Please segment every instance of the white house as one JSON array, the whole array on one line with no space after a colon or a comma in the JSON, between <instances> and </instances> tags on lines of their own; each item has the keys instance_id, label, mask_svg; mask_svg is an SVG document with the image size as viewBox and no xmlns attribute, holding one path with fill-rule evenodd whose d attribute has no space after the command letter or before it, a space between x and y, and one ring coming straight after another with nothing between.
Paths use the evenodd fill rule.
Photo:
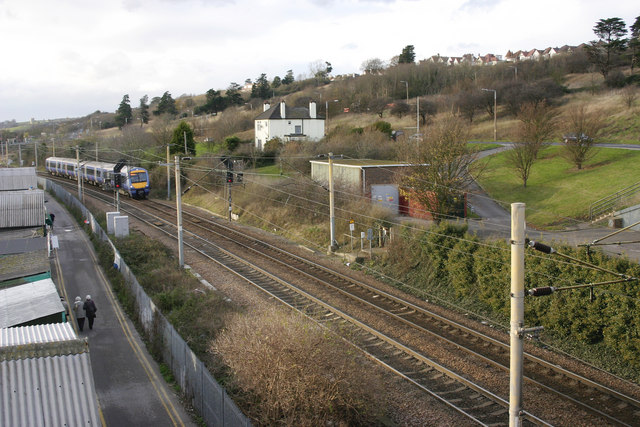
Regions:
<instances>
[{"instance_id":1,"label":"white house","mask_svg":"<svg viewBox=\"0 0 640 427\"><path fill-rule=\"evenodd\" d=\"M255 148L262 150L265 143L272 139L277 137L281 139L285 142L289 141L302 139L316 141L324 137L325 118L317 115L316 102L310 102L308 109L303 107L297 108L286 106L285 101L281 102L272 107L269 103L265 103L263 112L254 119L255 139Z\"/></svg>"}]
</instances>

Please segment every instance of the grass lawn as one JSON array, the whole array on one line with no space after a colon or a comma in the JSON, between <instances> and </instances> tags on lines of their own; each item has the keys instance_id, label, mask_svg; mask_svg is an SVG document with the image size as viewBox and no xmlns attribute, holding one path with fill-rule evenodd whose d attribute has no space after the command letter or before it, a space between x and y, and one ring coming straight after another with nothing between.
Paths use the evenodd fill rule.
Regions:
<instances>
[{"instance_id":1,"label":"grass lawn","mask_svg":"<svg viewBox=\"0 0 640 427\"><path fill-rule=\"evenodd\" d=\"M527 204L527 222L538 227L561 227L573 223L573 219L584 220L588 218L589 206L599 199L640 181L640 151L603 148L597 149L597 154L579 171L561 155L562 147L552 146L543 151L539 159L533 166L526 188L524 188L513 167L507 164L505 153L500 153L482 160L488 162L485 170L478 181L489 194L493 198L506 203L522 202Z\"/></svg>"}]
</instances>

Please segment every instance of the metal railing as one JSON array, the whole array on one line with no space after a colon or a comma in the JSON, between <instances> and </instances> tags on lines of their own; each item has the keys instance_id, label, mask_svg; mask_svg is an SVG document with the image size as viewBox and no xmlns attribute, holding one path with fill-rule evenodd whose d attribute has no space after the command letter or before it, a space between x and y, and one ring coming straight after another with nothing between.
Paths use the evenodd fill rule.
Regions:
<instances>
[{"instance_id":1,"label":"metal railing","mask_svg":"<svg viewBox=\"0 0 640 427\"><path fill-rule=\"evenodd\" d=\"M610 195L598 200L590 205L589 212L590 221L594 222L603 217L603 214L612 212L616 209L622 206L622 204L640 191L640 182L639 182L620 190Z\"/></svg>"}]
</instances>

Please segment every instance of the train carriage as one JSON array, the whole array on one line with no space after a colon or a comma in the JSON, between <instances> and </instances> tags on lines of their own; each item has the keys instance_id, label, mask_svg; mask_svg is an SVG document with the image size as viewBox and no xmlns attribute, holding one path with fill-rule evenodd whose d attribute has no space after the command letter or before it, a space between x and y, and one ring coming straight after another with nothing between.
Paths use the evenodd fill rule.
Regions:
<instances>
[{"instance_id":1,"label":"train carriage","mask_svg":"<svg viewBox=\"0 0 640 427\"><path fill-rule=\"evenodd\" d=\"M72 179L77 179L78 173L84 182L99 186L105 189L115 189L114 171L116 164L112 163L88 161L80 162L79 168L76 159L55 157L48 157L45 163L46 170L52 175L66 177ZM121 182L121 187L117 190L134 198L146 198L150 192L149 176L148 171L144 168L132 166L125 166L120 170Z\"/></svg>"}]
</instances>

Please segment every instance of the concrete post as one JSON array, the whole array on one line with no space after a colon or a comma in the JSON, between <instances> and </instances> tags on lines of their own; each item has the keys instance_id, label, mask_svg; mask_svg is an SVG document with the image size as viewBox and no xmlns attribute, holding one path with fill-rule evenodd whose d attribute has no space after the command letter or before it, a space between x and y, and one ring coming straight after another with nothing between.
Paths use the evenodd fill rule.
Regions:
<instances>
[{"instance_id":1,"label":"concrete post","mask_svg":"<svg viewBox=\"0 0 640 427\"><path fill-rule=\"evenodd\" d=\"M522 383L523 361L523 345L522 332L524 325L524 262L525 228L525 203L512 203L511 208L511 291L510 295L511 301L510 344L510 388L509 423L510 427L521 426L522 421L520 417L522 406Z\"/></svg>"}]
</instances>

